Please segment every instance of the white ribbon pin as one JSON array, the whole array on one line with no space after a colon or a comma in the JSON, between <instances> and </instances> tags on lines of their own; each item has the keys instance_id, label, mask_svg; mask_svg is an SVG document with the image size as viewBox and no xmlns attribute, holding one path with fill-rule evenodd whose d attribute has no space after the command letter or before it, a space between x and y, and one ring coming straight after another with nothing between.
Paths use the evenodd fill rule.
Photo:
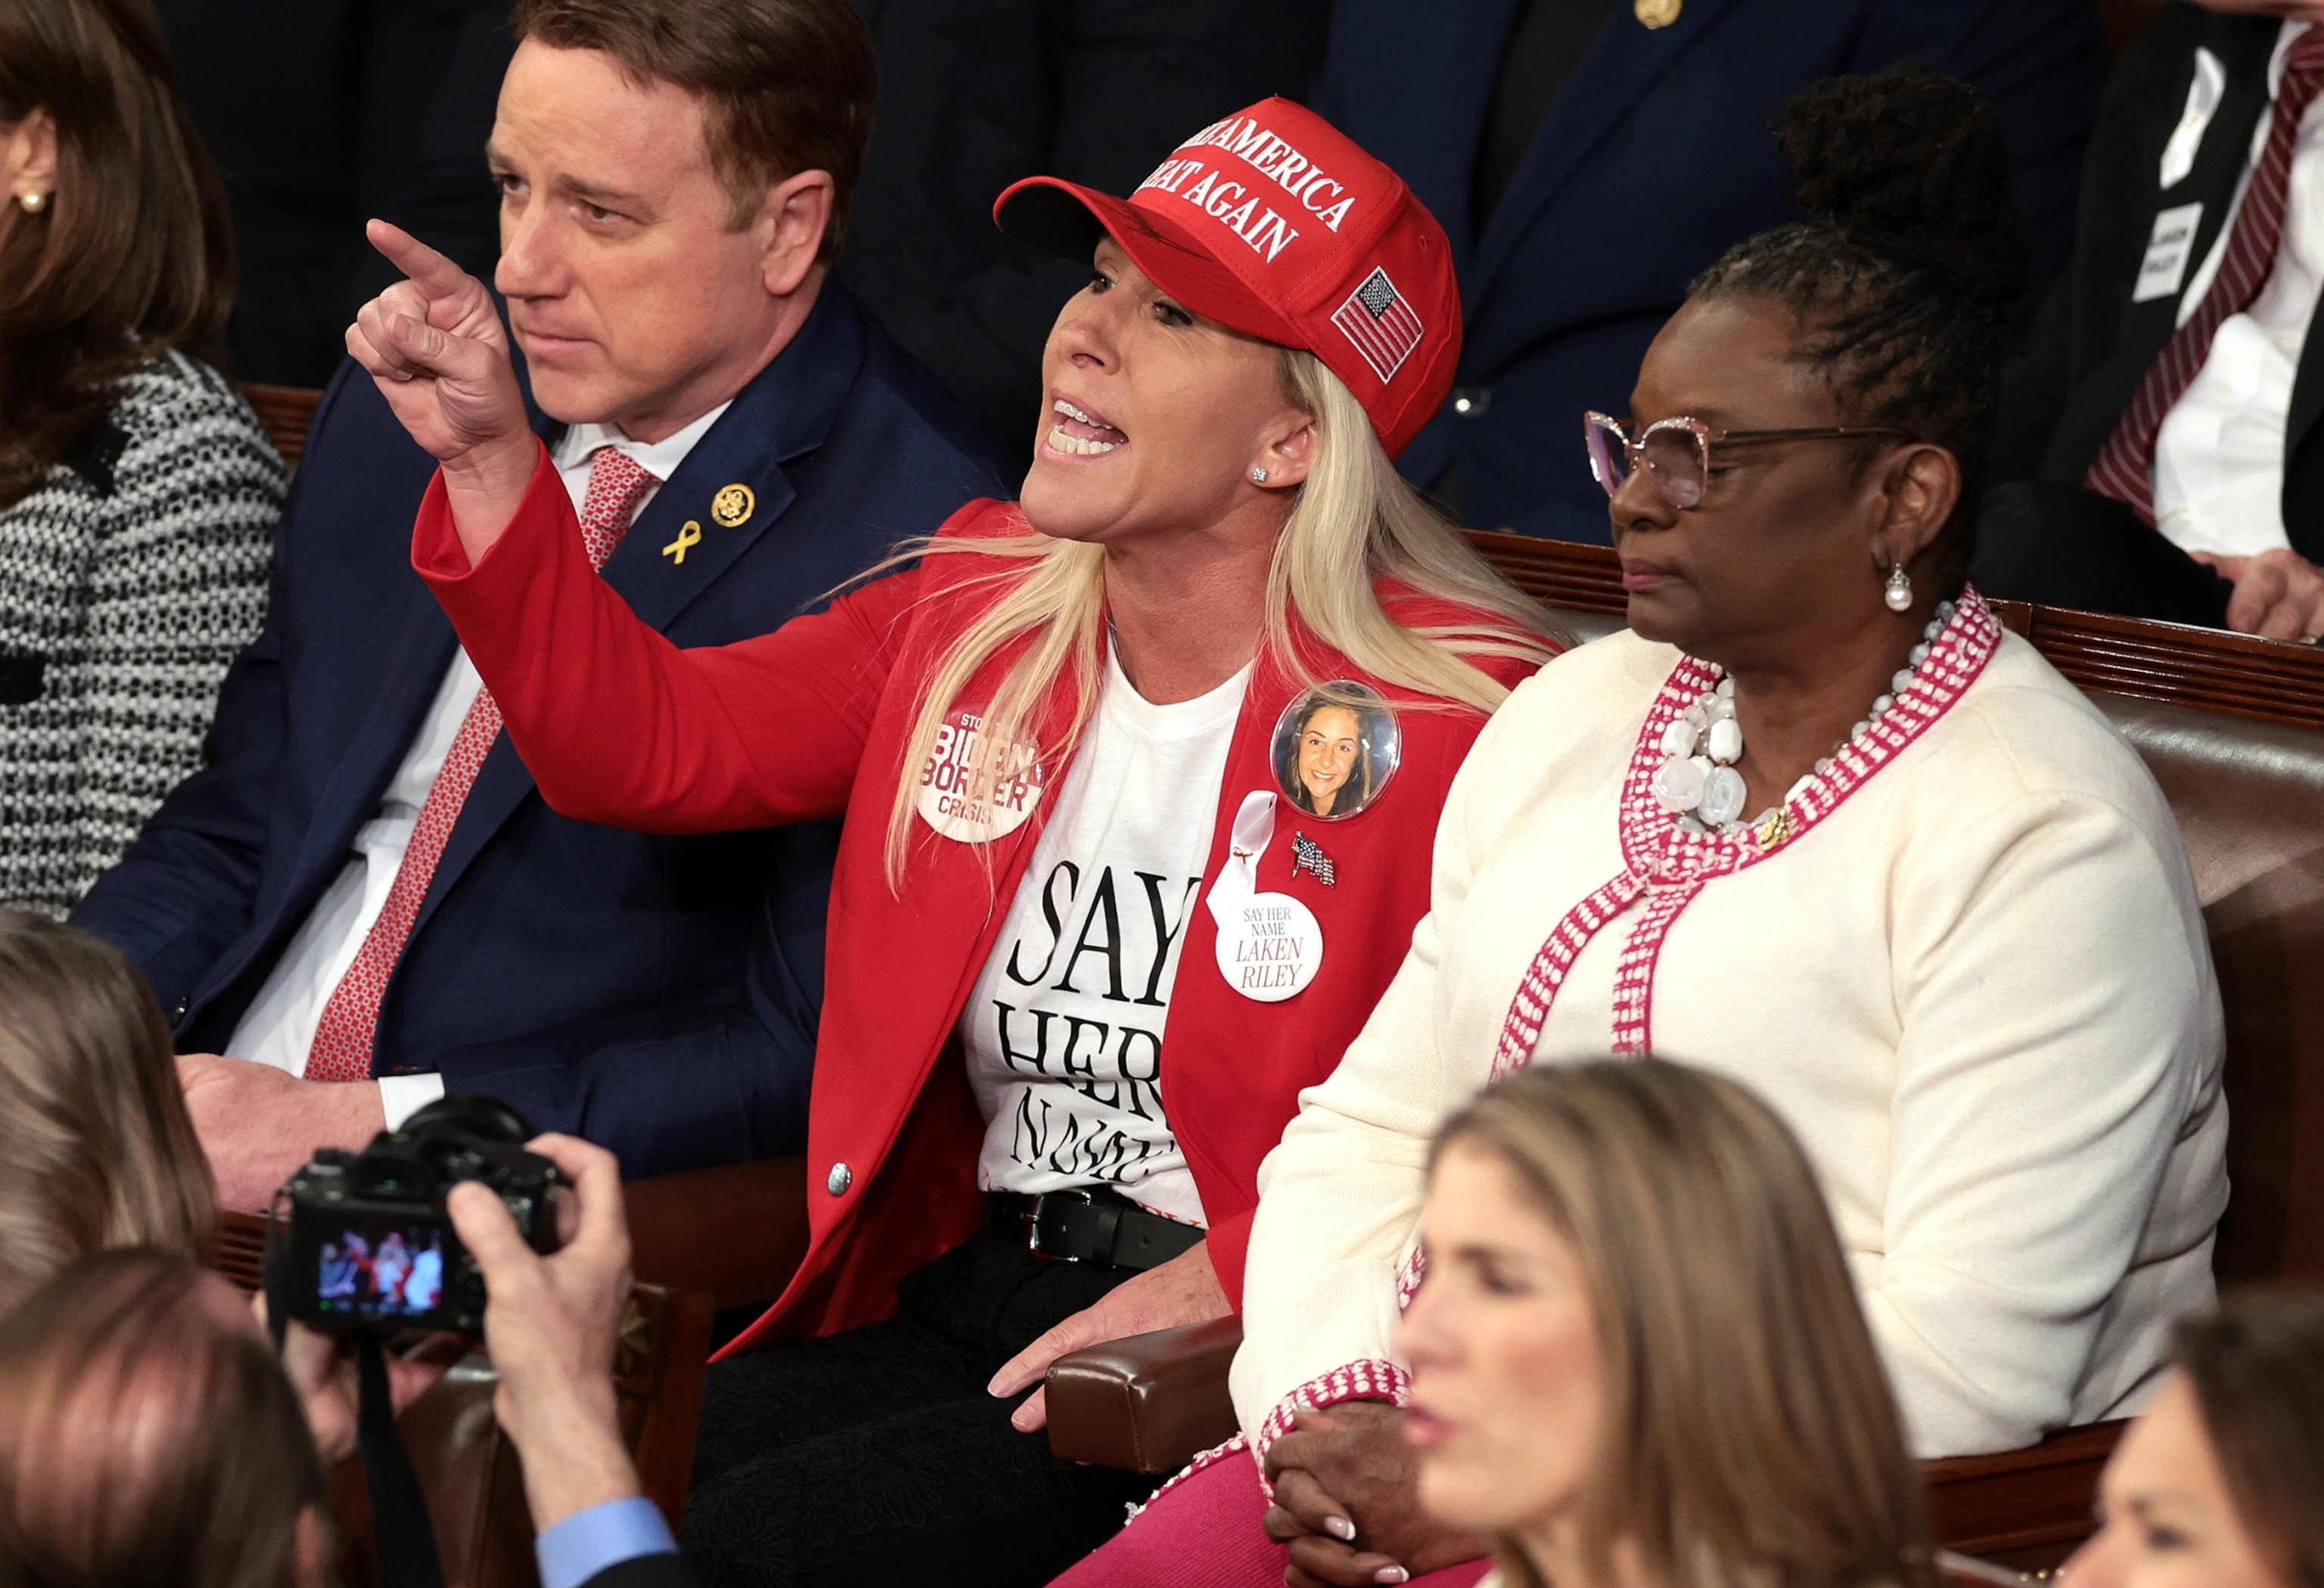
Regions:
<instances>
[{"instance_id":1,"label":"white ribbon pin","mask_svg":"<svg viewBox=\"0 0 2324 1588\"><path fill-rule=\"evenodd\" d=\"M1274 1002L1293 998L1311 983L1321 967L1323 945L1320 925L1305 904L1286 893L1257 891L1257 864L1273 840L1277 794L1256 790L1245 797L1233 822L1228 862L1204 900L1217 927L1215 951L1219 969L1231 989L1254 1001Z\"/></svg>"}]
</instances>

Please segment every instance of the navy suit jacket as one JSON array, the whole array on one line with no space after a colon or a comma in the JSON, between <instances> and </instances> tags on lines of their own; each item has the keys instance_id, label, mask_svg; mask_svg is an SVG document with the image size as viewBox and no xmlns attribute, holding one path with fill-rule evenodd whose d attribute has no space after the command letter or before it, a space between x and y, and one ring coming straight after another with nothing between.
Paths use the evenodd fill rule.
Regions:
<instances>
[{"instance_id":1,"label":"navy suit jacket","mask_svg":"<svg viewBox=\"0 0 2324 1588\"><path fill-rule=\"evenodd\" d=\"M1686 0L1674 24L1650 32L1620 0L1550 107L1481 237L1471 219L1471 184L1502 57L1523 0L1339 0L1314 107L1402 175L1451 234L1467 320L1456 395L1399 462L1415 484L1435 487L1457 469L1465 522L1567 540L1609 540L1607 501L1588 471L1581 418L1589 408L1623 416L1644 352L1697 274L1743 237L1800 217L1796 181L1777 152L1767 125L1793 92L1820 78L1921 60L1972 82L1997 106L2009 143L2019 208L2044 281L2069 252L2081 156L2096 112L2101 78L2095 14L2088 0Z\"/></svg>"},{"instance_id":2,"label":"navy suit jacket","mask_svg":"<svg viewBox=\"0 0 2324 1588\"><path fill-rule=\"evenodd\" d=\"M631 1177L801 1150L823 974L823 937L836 824L687 837L645 836L571 821L549 809L505 736L493 745L462 808L379 1011L374 1073L441 1072L447 1090L482 1092L515 1103L538 1127L581 1134L614 1150ZM127 951L150 978L184 1050L219 1050L380 803L456 652L455 632L409 564L411 523L435 466L400 427L370 379L348 364L327 390L279 531L269 619L224 684L204 769L175 791L73 919ZM971 499L1007 492L964 412L832 282L796 337L743 391L652 498L603 571L641 618L685 647L724 644L771 630ZM713 494L736 483L756 494L752 516L731 529L711 514ZM668 552L691 520L701 536L680 561Z\"/></svg>"}]
</instances>

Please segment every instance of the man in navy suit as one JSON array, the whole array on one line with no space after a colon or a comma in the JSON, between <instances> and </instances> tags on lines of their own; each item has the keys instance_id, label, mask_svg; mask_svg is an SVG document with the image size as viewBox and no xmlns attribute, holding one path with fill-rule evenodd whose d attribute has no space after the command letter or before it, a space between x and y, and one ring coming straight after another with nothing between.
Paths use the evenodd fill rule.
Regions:
<instances>
[{"instance_id":1,"label":"man in navy suit","mask_svg":"<svg viewBox=\"0 0 2324 1588\"><path fill-rule=\"evenodd\" d=\"M2061 267L2069 249L2081 152L2096 114L2100 72L2095 15L2088 0L1339 0L1314 106L1401 174L1449 231L1464 297L1465 342L1453 397L1399 461L1407 477L1452 505L1468 523L1567 540L1609 541L1607 505L1586 465L1582 416L1590 408L1623 415L1645 349L1698 272L1742 237L1799 217L1794 182L1766 129L1786 98L1811 81L1916 59L1976 85L1999 109L2012 154L2018 207L2043 280Z\"/></svg>"},{"instance_id":2,"label":"man in navy suit","mask_svg":"<svg viewBox=\"0 0 2324 1588\"><path fill-rule=\"evenodd\" d=\"M542 803L440 610L409 568L410 525L435 469L352 364L327 392L281 529L269 623L226 682L204 771L180 788L74 918L133 955L173 1016L189 1104L228 1206L254 1207L318 1145L355 1146L447 1088L503 1097L536 1123L609 1146L632 1177L802 1148L835 823L758 834L656 838L567 821ZM488 155L503 196L499 284L547 440L607 580L677 645L719 645L770 630L1001 482L953 402L828 279L870 120L872 47L848 0L726 0L694 7L685 39L668 38L655 0L524 0Z\"/></svg>"}]
</instances>

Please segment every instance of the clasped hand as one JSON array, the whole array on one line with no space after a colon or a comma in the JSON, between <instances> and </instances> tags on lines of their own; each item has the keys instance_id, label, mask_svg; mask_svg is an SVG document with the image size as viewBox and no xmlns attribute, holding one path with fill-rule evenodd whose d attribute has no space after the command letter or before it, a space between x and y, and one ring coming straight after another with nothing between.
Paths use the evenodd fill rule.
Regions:
<instances>
[{"instance_id":1,"label":"clasped hand","mask_svg":"<svg viewBox=\"0 0 2324 1588\"><path fill-rule=\"evenodd\" d=\"M1423 1510L1418 1499L1416 1456L1403 1436L1403 1411L1380 1402L1352 1401L1319 1411L1300 1411L1291 1428L1268 1449L1266 1471L1276 1498L1262 1524L1270 1537L1289 1548L1289 1588L1356 1588L1361 1584L1396 1583L1486 1555L1491 1546L1486 1537L1437 1522Z\"/></svg>"}]
</instances>

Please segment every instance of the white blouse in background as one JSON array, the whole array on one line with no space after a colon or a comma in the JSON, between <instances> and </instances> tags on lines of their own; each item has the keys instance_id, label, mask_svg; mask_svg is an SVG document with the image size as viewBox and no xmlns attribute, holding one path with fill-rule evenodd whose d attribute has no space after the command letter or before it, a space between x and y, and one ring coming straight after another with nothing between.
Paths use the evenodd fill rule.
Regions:
<instances>
[{"instance_id":1,"label":"white blouse in background","mask_svg":"<svg viewBox=\"0 0 2324 1588\"><path fill-rule=\"evenodd\" d=\"M2173 818L2144 765L2104 718L2023 641L2006 634L1984 671L1923 734L1814 826L1749 869L1708 881L1665 938L1652 994L1653 1050L1748 1082L1789 1122L1815 1165L1919 1454L1966 1454L2021 1446L2053 1429L2135 1410L2161 1371L2170 1321L2212 1300L2212 1232L2225 1203L2222 1015L2198 902ZM1566 910L1622 871L1616 805L1642 725L1680 653L1623 632L1569 652L1520 688L1488 726L1454 784L1436 839L1432 912L1373 1019L1267 1160L1246 1274L1245 1343L1232 1371L1238 1412L1253 1436L1283 1399L1350 1363L1390 1361L1397 1272L1413 1242L1430 1133L1484 1084L1519 979ZM1611 1049L1616 966L1642 903L1599 932L1575 961L1545 1024L1534 1062L1585 1062Z\"/></svg>"}]
</instances>

